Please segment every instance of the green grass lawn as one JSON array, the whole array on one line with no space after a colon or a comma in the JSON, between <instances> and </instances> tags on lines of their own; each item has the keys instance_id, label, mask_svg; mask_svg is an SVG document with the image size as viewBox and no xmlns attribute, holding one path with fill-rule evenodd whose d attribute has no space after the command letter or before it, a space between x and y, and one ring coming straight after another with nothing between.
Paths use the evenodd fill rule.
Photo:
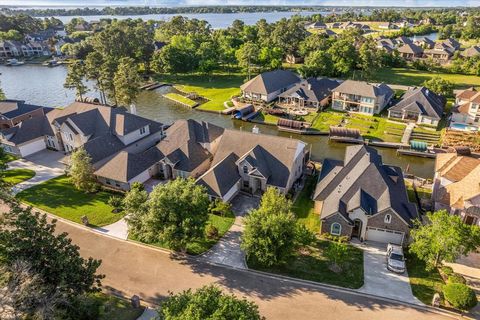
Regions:
<instances>
[{"instance_id":1,"label":"green grass lawn","mask_svg":"<svg viewBox=\"0 0 480 320\"><path fill-rule=\"evenodd\" d=\"M101 191L93 194L89 194L78 190L70 183L68 176L61 176L20 192L17 196L21 201L33 206L74 222L81 223L81 217L85 215L88 217L90 225L95 226L106 226L119 220L123 217L124 213L113 213L113 208L107 204L109 198L116 193Z\"/></svg>"},{"instance_id":2,"label":"green grass lawn","mask_svg":"<svg viewBox=\"0 0 480 320\"><path fill-rule=\"evenodd\" d=\"M311 198L315 188L316 184L316 176L310 177L307 180L304 188L298 196L293 205L293 211L298 219L299 222L303 224L311 231L318 234L320 231L320 218L318 214L314 212L314 202Z\"/></svg>"},{"instance_id":3,"label":"green grass lawn","mask_svg":"<svg viewBox=\"0 0 480 320\"><path fill-rule=\"evenodd\" d=\"M254 120L263 122L265 123L274 124L276 125L278 121L281 117L269 114L261 111L258 114L254 119Z\"/></svg>"},{"instance_id":4,"label":"green grass lawn","mask_svg":"<svg viewBox=\"0 0 480 320\"><path fill-rule=\"evenodd\" d=\"M338 126L341 122L345 114L345 113L338 112L330 110L325 110L327 111L320 112L312 122L312 127L310 128L320 131L328 132L331 125L332 126Z\"/></svg>"},{"instance_id":5,"label":"green grass lawn","mask_svg":"<svg viewBox=\"0 0 480 320\"><path fill-rule=\"evenodd\" d=\"M163 96L169 99L180 103L183 105L185 105L193 108L194 107L198 105L198 103L188 98L176 93L168 93Z\"/></svg>"},{"instance_id":6,"label":"green grass lawn","mask_svg":"<svg viewBox=\"0 0 480 320\"><path fill-rule=\"evenodd\" d=\"M206 237L199 239L194 240L187 245L187 253L193 255L197 255L201 254L205 252L218 242L218 241L230 228L234 222L235 218L233 214L223 217L211 214L209 214L209 218L207 224L208 225L210 224L214 226L218 229L219 237L218 239L209 239ZM170 249L167 244L159 242L155 243L148 243L151 245L163 248ZM129 239L136 241L139 241L134 237L129 235Z\"/></svg>"},{"instance_id":7,"label":"green grass lawn","mask_svg":"<svg viewBox=\"0 0 480 320\"><path fill-rule=\"evenodd\" d=\"M407 252L406 259L407 269L409 277L413 295L425 304L430 305L434 294L437 292L441 294L444 283L437 269L431 271L427 271L425 267L425 263L417 258L414 254L408 254Z\"/></svg>"},{"instance_id":8,"label":"green grass lawn","mask_svg":"<svg viewBox=\"0 0 480 320\"><path fill-rule=\"evenodd\" d=\"M239 86L245 81L245 76L240 74L233 74L229 75L220 73L221 74L213 74L209 76L197 74L179 75L175 76L162 74L158 76L158 81L172 83L184 92L195 92L199 95L204 97L209 100L209 101L199 106L197 109L201 110L220 111L225 109L224 102L230 100L232 96L240 94Z\"/></svg>"},{"instance_id":9,"label":"green grass lawn","mask_svg":"<svg viewBox=\"0 0 480 320\"><path fill-rule=\"evenodd\" d=\"M3 180L8 183L12 185L15 185L22 182L32 178L36 175L35 171L27 169L11 169L13 170L8 170L3 173Z\"/></svg>"},{"instance_id":10,"label":"green grass lawn","mask_svg":"<svg viewBox=\"0 0 480 320\"><path fill-rule=\"evenodd\" d=\"M384 68L376 71L373 75L371 81L380 82L384 82L390 84L396 84L412 86L419 86L425 81L435 76L439 76L454 83L456 88L465 88L473 86L480 86L480 77L472 75L453 74L436 72L423 71L406 68Z\"/></svg>"},{"instance_id":11,"label":"green grass lawn","mask_svg":"<svg viewBox=\"0 0 480 320\"><path fill-rule=\"evenodd\" d=\"M20 159L16 156L11 154L5 153L3 159L0 160L4 163L6 163Z\"/></svg>"},{"instance_id":12,"label":"green grass lawn","mask_svg":"<svg viewBox=\"0 0 480 320\"><path fill-rule=\"evenodd\" d=\"M108 320L112 319L119 320L135 320L143 313L144 309L143 307L139 308L132 308L130 301L113 296L102 293L96 293L88 296L88 299L91 299L93 303L102 309L100 314L99 320Z\"/></svg>"},{"instance_id":13,"label":"green grass lawn","mask_svg":"<svg viewBox=\"0 0 480 320\"><path fill-rule=\"evenodd\" d=\"M280 274L297 278L349 288L357 289L363 285L364 281L363 258L363 251L348 244L348 252L349 256L347 265L341 273L335 273L329 269L329 261L322 255L322 251L330 245L331 241L321 240L318 239L313 245L309 247L309 253L297 252L291 261L280 267L264 268L254 265L251 261L247 262L249 267L255 269L268 272Z\"/></svg>"}]
</instances>

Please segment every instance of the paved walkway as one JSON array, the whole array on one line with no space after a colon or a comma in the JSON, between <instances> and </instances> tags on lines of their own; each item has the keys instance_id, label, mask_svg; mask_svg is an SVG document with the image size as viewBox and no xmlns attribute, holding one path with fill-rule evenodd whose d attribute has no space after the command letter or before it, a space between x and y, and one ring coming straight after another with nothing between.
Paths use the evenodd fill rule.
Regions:
<instances>
[{"instance_id":1,"label":"paved walkway","mask_svg":"<svg viewBox=\"0 0 480 320\"><path fill-rule=\"evenodd\" d=\"M163 251L134 243L104 236L81 226L59 220L57 224L57 232L67 232L75 244L79 245L81 253L84 257L92 257L103 260L98 272L107 275L102 281L104 289L128 297L137 294L145 301L156 304L171 292L177 293L190 288L195 289L205 285L215 283L225 290L253 301L258 304L260 313L268 319L279 319L286 320L309 319L336 320L340 319L361 320L381 319L398 320L412 319L419 320L444 320L452 318L442 314L433 313L427 309L419 308L384 299L367 296L346 290L332 288L255 273L245 270L233 269L205 263L194 257L181 258L175 257Z\"/></svg>"},{"instance_id":2,"label":"paved walkway","mask_svg":"<svg viewBox=\"0 0 480 320\"><path fill-rule=\"evenodd\" d=\"M63 153L48 150L44 150L34 154L26 158L13 161L8 163L8 169L27 169L35 171L36 175L32 178L16 185L12 188L12 192L16 194L24 190L59 176L64 174L64 165L60 162L64 157Z\"/></svg>"},{"instance_id":3,"label":"paved walkway","mask_svg":"<svg viewBox=\"0 0 480 320\"><path fill-rule=\"evenodd\" d=\"M208 251L201 256L201 259L208 262L213 263L226 265L234 268L247 269L244 252L240 249L241 238L243 231L243 217L251 210L258 207L260 199L256 197L252 197L247 195L239 194L232 201L232 209L236 216L234 223L228 232Z\"/></svg>"},{"instance_id":4,"label":"paved walkway","mask_svg":"<svg viewBox=\"0 0 480 320\"><path fill-rule=\"evenodd\" d=\"M141 316L136 319L137 320L156 320L158 316L157 310L146 307L144 311Z\"/></svg>"},{"instance_id":5,"label":"paved walkway","mask_svg":"<svg viewBox=\"0 0 480 320\"><path fill-rule=\"evenodd\" d=\"M118 221L112 224L106 226L94 228L92 229L94 230L101 233L121 239L126 240L128 237L128 227L127 223L124 218L123 218Z\"/></svg>"},{"instance_id":6,"label":"paved walkway","mask_svg":"<svg viewBox=\"0 0 480 320\"><path fill-rule=\"evenodd\" d=\"M410 122L407 126L403 134L401 141L401 143L405 144L409 144L410 138L412 133L415 126L416 125L412 122Z\"/></svg>"},{"instance_id":7,"label":"paved walkway","mask_svg":"<svg viewBox=\"0 0 480 320\"><path fill-rule=\"evenodd\" d=\"M364 245L360 244L354 244L358 247L364 250L364 285L358 290L361 292L380 296L419 305L425 305L413 295L409 281L409 278L407 272L403 274L397 274L388 270L386 266L386 245L384 244L368 242L370 243Z\"/></svg>"}]
</instances>

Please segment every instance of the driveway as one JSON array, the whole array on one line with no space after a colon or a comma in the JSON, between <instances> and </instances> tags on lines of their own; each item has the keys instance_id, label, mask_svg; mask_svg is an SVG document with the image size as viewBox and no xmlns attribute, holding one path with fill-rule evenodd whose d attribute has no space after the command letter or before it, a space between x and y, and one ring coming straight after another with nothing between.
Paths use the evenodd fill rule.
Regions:
<instances>
[{"instance_id":1,"label":"driveway","mask_svg":"<svg viewBox=\"0 0 480 320\"><path fill-rule=\"evenodd\" d=\"M407 272L403 274L396 274L388 270L386 266L386 244L370 242L367 244L357 244L357 246L364 250L364 285L358 290L361 292L367 293L388 298L391 298L396 300L419 305L423 305L423 303L413 296Z\"/></svg>"},{"instance_id":2,"label":"driveway","mask_svg":"<svg viewBox=\"0 0 480 320\"><path fill-rule=\"evenodd\" d=\"M28 157L10 162L7 170L12 169L27 169L35 171L36 175L32 178L18 184L12 188L12 192L16 194L24 190L41 183L64 174L65 166L62 162L65 156L61 152L57 152L48 150L43 150Z\"/></svg>"},{"instance_id":3,"label":"driveway","mask_svg":"<svg viewBox=\"0 0 480 320\"><path fill-rule=\"evenodd\" d=\"M244 252L240 249L241 237L243 230L243 217L251 210L258 207L260 199L256 197L251 197L243 194L239 194L231 202L233 211L236 217L234 223L228 232L208 251L202 255L202 259L207 262L221 264L240 269L247 269Z\"/></svg>"}]
</instances>

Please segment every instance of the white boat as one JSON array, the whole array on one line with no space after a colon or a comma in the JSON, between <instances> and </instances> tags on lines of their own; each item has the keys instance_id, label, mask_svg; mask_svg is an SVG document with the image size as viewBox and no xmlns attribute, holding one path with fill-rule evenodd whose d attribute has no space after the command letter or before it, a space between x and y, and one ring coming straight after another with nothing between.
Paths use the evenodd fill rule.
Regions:
<instances>
[{"instance_id":1,"label":"white boat","mask_svg":"<svg viewBox=\"0 0 480 320\"><path fill-rule=\"evenodd\" d=\"M18 61L17 59L8 59L6 65L9 66L19 66L24 64L26 62L22 61Z\"/></svg>"}]
</instances>

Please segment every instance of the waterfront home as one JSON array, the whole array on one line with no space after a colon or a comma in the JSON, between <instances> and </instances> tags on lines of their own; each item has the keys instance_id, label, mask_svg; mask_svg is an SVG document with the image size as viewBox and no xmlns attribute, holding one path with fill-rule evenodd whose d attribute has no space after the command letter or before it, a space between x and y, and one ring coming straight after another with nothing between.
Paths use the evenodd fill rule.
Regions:
<instances>
[{"instance_id":1,"label":"waterfront home","mask_svg":"<svg viewBox=\"0 0 480 320\"><path fill-rule=\"evenodd\" d=\"M324 107L329 106L333 89L337 87L340 83L336 80L332 80L327 78L309 78L298 83L283 93L279 95L279 102L281 106L297 108L312 108L317 110Z\"/></svg>"},{"instance_id":2,"label":"waterfront home","mask_svg":"<svg viewBox=\"0 0 480 320\"><path fill-rule=\"evenodd\" d=\"M420 124L427 124L437 126L442 117L446 101L446 99L442 96L438 95L424 87L420 87L416 88L410 88L402 97L400 101L388 109L388 118L395 118L405 120L412 120Z\"/></svg>"},{"instance_id":3,"label":"waterfront home","mask_svg":"<svg viewBox=\"0 0 480 320\"><path fill-rule=\"evenodd\" d=\"M25 120L34 118L44 116L49 109L38 105L26 104L25 101L17 100L0 100L0 129L5 129L10 128L17 125L21 122Z\"/></svg>"},{"instance_id":4,"label":"waterfront home","mask_svg":"<svg viewBox=\"0 0 480 320\"><path fill-rule=\"evenodd\" d=\"M480 93L474 87L458 92L456 96L455 105L452 109L451 127L458 129L472 130L477 131L480 127Z\"/></svg>"},{"instance_id":5,"label":"waterfront home","mask_svg":"<svg viewBox=\"0 0 480 320\"><path fill-rule=\"evenodd\" d=\"M412 43L407 43L398 48L398 51L400 55L400 56L407 60L413 60L417 58L421 58L423 55L423 49L420 47Z\"/></svg>"},{"instance_id":6,"label":"waterfront home","mask_svg":"<svg viewBox=\"0 0 480 320\"><path fill-rule=\"evenodd\" d=\"M419 38L415 38L413 41L414 44L425 49L430 49L434 48L435 44L435 42L429 38L427 37L421 37Z\"/></svg>"},{"instance_id":7,"label":"waterfront home","mask_svg":"<svg viewBox=\"0 0 480 320\"><path fill-rule=\"evenodd\" d=\"M449 213L460 216L466 224L475 225L480 225L480 159L469 156L468 153L464 155L456 153L441 153L436 156L434 183L432 196L435 210L447 210Z\"/></svg>"},{"instance_id":8,"label":"waterfront home","mask_svg":"<svg viewBox=\"0 0 480 320\"><path fill-rule=\"evenodd\" d=\"M396 47L397 43L393 39L385 38L380 38L378 39L377 40L377 47L378 49L382 49L388 52L392 52Z\"/></svg>"},{"instance_id":9,"label":"waterfront home","mask_svg":"<svg viewBox=\"0 0 480 320\"><path fill-rule=\"evenodd\" d=\"M47 56L51 54L50 49L47 43L42 41L43 42L37 41L30 41L32 42L27 42L21 45L22 52L23 56L27 57L34 56Z\"/></svg>"},{"instance_id":10,"label":"waterfront home","mask_svg":"<svg viewBox=\"0 0 480 320\"><path fill-rule=\"evenodd\" d=\"M131 152L140 152L160 141L163 135L163 124L129 113L123 108L113 108L109 106L79 102L75 102L63 109L53 109L43 116L25 120L14 127L0 131L0 144L7 152L24 157L47 148L52 150L61 151L67 154L82 146L89 154L95 167L102 161L120 151L126 149Z\"/></svg>"},{"instance_id":11,"label":"waterfront home","mask_svg":"<svg viewBox=\"0 0 480 320\"><path fill-rule=\"evenodd\" d=\"M397 45L401 46L402 45L414 43L412 42L414 41L409 38L405 36L400 36L394 39L394 40L397 44Z\"/></svg>"},{"instance_id":12,"label":"waterfront home","mask_svg":"<svg viewBox=\"0 0 480 320\"><path fill-rule=\"evenodd\" d=\"M444 48L448 50L453 53L454 52L458 50L460 50L461 44L456 40L452 38L449 38L441 42L439 42L435 44L435 48L443 49Z\"/></svg>"},{"instance_id":13,"label":"waterfront home","mask_svg":"<svg viewBox=\"0 0 480 320\"><path fill-rule=\"evenodd\" d=\"M3 40L5 41L0 41L0 57L10 58L14 57L18 57L22 55L22 50L21 43L17 41L11 40Z\"/></svg>"},{"instance_id":14,"label":"waterfront home","mask_svg":"<svg viewBox=\"0 0 480 320\"><path fill-rule=\"evenodd\" d=\"M300 78L293 72L285 70L276 70L274 71L266 72L258 75L244 84L240 87L243 98L249 100L268 103L274 100L282 93L293 86L300 81Z\"/></svg>"},{"instance_id":15,"label":"waterfront home","mask_svg":"<svg viewBox=\"0 0 480 320\"><path fill-rule=\"evenodd\" d=\"M315 205L314 210L318 213L321 220L321 233L327 233L332 235L384 243L407 244L409 235L409 231L413 224L413 220L419 217L416 206L409 202L401 168L384 164L376 149L361 145L346 147L344 161L326 159L323 164L313 198Z\"/></svg>"},{"instance_id":16,"label":"waterfront home","mask_svg":"<svg viewBox=\"0 0 480 320\"><path fill-rule=\"evenodd\" d=\"M480 55L480 46L476 45L474 45L470 47L469 48L462 52L462 56L467 58L474 57Z\"/></svg>"},{"instance_id":17,"label":"waterfront home","mask_svg":"<svg viewBox=\"0 0 480 320\"><path fill-rule=\"evenodd\" d=\"M315 22L314 22L306 25L307 29L326 29L327 27L325 23L321 22L317 22L319 21Z\"/></svg>"},{"instance_id":18,"label":"waterfront home","mask_svg":"<svg viewBox=\"0 0 480 320\"><path fill-rule=\"evenodd\" d=\"M294 186L297 181L302 177L306 160L306 144L300 140L269 135L227 129L222 135L210 169L198 179L197 183L205 186L210 197L229 201L240 192L244 192L254 195L260 195L269 187L274 187L284 194L288 193Z\"/></svg>"},{"instance_id":19,"label":"waterfront home","mask_svg":"<svg viewBox=\"0 0 480 320\"><path fill-rule=\"evenodd\" d=\"M380 113L389 103L394 95L394 91L390 87L385 84L371 84L366 82L350 80L346 80L333 90L332 101L332 107L334 110L356 112L371 115Z\"/></svg>"}]
</instances>

